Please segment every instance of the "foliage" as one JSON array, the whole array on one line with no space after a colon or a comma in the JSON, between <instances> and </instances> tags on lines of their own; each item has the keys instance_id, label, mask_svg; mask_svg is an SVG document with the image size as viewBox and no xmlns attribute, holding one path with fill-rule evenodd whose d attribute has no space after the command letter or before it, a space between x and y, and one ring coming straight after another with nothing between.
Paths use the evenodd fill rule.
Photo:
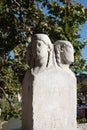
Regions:
<instances>
[{"instance_id":1,"label":"foliage","mask_svg":"<svg viewBox=\"0 0 87 130\"><path fill-rule=\"evenodd\" d=\"M77 122L79 124L83 123L87 123L86 119L78 119Z\"/></svg>"},{"instance_id":2,"label":"foliage","mask_svg":"<svg viewBox=\"0 0 87 130\"><path fill-rule=\"evenodd\" d=\"M77 82L78 80L77 92L78 102L81 101L83 97L85 100L85 105L87 105L87 74L82 74L76 78L78 79ZM78 103L78 104L79 104L80 103ZM81 105L82 105L82 104L81 103Z\"/></svg>"},{"instance_id":3,"label":"foliage","mask_svg":"<svg viewBox=\"0 0 87 130\"><path fill-rule=\"evenodd\" d=\"M81 4L74 1L68 0L70 1L64 0L60 0L59 2L56 0L19 0L21 1L15 0L1 0L0 3L0 12L1 22L0 26L1 30L0 33L0 89L0 94L2 99L3 95L8 102L8 98L14 105L14 98L19 92L20 94L21 83L23 79L24 74L27 68L27 66L25 63L25 59L26 47L28 43L27 39L30 39L33 34L36 33L44 33L48 34L51 39L53 43L57 40L60 39L65 40L69 40L73 45L75 49L75 62L72 66L72 70L77 74L79 74L86 70L87 70L86 66L86 62L82 57L81 50L85 47L86 43L86 39L82 44L78 39L82 36L79 34L80 26L84 24L87 19L87 9L82 5ZM5 109L7 113L7 115L9 115L7 111L7 109ZM11 109L9 105L9 107L9 112ZM12 109L13 113L15 112ZM12 101L9 99L13 99ZM7 120L7 116L5 116L6 118Z\"/></svg>"},{"instance_id":4,"label":"foliage","mask_svg":"<svg viewBox=\"0 0 87 130\"><path fill-rule=\"evenodd\" d=\"M13 117L17 118L21 116L21 106L20 108L21 103L20 105L19 102L18 103L16 96L15 99L12 97L12 101L10 98L11 102L15 103L11 105L10 106L4 98L2 99L3 101L2 105L2 109L1 113L2 111L1 116L2 121L3 120L7 120L11 118L12 117Z\"/></svg>"}]
</instances>

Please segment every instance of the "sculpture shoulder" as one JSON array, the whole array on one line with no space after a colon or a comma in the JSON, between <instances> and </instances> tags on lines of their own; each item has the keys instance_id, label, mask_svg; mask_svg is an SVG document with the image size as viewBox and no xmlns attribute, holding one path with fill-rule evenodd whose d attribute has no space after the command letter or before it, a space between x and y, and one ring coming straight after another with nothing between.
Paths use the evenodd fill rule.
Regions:
<instances>
[{"instance_id":1,"label":"sculpture shoulder","mask_svg":"<svg viewBox=\"0 0 87 130\"><path fill-rule=\"evenodd\" d=\"M71 77L75 82L76 78L74 72L71 72L73 71L69 68L65 70L69 77Z\"/></svg>"},{"instance_id":2,"label":"sculpture shoulder","mask_svg":"<svg viewBox=\"0 0 87 130\"><path fill-rule=\"evenodd\" d=\"M71 71L68 75L68 79L72 82L70 83L73 83L74 87L75 85L76 87L77 81L75 74Z\"/></svg>"}]
</instances>

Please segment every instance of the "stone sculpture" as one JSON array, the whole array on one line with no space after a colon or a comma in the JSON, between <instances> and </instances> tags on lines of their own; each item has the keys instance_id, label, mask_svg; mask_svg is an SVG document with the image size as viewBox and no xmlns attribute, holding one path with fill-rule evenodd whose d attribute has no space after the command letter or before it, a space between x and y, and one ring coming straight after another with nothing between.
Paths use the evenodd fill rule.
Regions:
<instances>
[{"instance_id":1,"label":"stone sculpture","mask_svg":"<svg viewBox=\"0 0 87 130\"><path fill-rule=\"evenodd\" d=\"M23 82L22 93L22 129L25 130L76 130L76 79L74 75L69 68L69 66L74 60L74 53L73 48L70 42L66 41L58 40L60 41L55 42L54 47L50 40L48 36L44 34L35 34L32 38L31 42L27 50L31 52L27 52L28 65L29 63L30 68L31 69L26 72ZM30 53L30 57L28 59L28 57Z\"/></svg>"},{"instance_id":2,"label":"stone sculpture","mask_svg":"<svg viewBox=\"0 0 87 130\"><path fill-rule=\"evenodd\" d=\"M73 74L71 70L69 69L70 63L71 65L74 61L74 49L72 45L69 41L59 40L55 42L54 45L55 58L56 62L55 64L57 64L57 67L61 67L62 69L67 71L68 72L72 73Z\"/></svg>"},{"instance_id":3,"label":"stone sculpture","mask_svg":"<svg viewBox=\"0 0 87 130\"><path fill-rule=\"evenodd\" d=\"M32 41L28 47L26 58L27 58L27 62L30 67L34 73L38 73L39 71L43 71L45 69L50 67L51 65L52 67L52 60L53 46L48 36L44 34L37 34L32 37Z\"/></svg>"}]
</instances>

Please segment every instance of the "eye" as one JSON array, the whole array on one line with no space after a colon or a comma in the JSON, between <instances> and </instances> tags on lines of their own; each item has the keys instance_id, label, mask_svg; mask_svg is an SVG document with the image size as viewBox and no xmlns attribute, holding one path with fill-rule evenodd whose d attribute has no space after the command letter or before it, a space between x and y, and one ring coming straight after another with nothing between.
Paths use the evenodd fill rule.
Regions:
<instances>
[{"instance_id":1,"label":"eye","mask_svg":"<svg viewBox=\"0 0 87 130\"><path fill-rule=\"evenodd\" d=\"M41 46L41 43L38 43L38 46Z\"/></svg>"},{"instance_id":2,"label":"eye","mask_svg":"<svg viewBox=\"0 0 87 130\"><path fill-rule=\"evenodd\" d=\"M71 46L67 46L69 48L73 48Z\"/></svg>"},{"instance_id":3,"label":"eye","mask_svg":"<svg viewBox=\"0 0 87 130\"><path fill-rule=\"evenodd\" d=\"M61 46L61 52L63 52L64 48L64 46Z\"/></svg>"}]
</instances>

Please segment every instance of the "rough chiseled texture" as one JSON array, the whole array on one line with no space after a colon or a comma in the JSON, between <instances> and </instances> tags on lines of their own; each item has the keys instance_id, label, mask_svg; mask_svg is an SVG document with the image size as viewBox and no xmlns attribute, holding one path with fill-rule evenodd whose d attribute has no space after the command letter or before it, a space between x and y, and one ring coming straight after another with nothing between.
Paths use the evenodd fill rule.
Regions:
<instances>
[{"instance_id":1,"label":"rough chiseled texture","mask_svg":"<svg viewBox=\"0 0 87 130\"><path fill-rule=\"evenodd\" d=\"M60 70L52 70L48 72L45 72L43 77L43 73L37 75L35 78L33 87L33 117L34 129L37 130L67 130L75 130L76 128L75 119L76 121L76 111L75 104L76 104L75 100L76 96L75 92L75 88L76 82L75 84L75 79L69 76L68 76L66 72L62 72L62 74ZM69 81L67 80L70 79ZM73 84L70 83L72 82ZM39 85L38 83L39 81Z\"/></svg>"},{"instance_id":2,"label":"rough chiseled texture","mask_svg":"<svg viewBox=\"0 0 87 130\"><path fill-rule=\"evenodd\" d=\"M26 72L23 83L22 96L22 101L23 99L22 106L22 129L25 130L76 130L77 126L76 125L76 79L74 75L70 69L69 70L69 66L74 60L74 51L72 46L70 42L66 41L58 40L60 41L55 42L54 47L52 44L48 36L44 34L35 34L32 39L31 44L28 51L30 50L31 52L31 56L28 63L30 65L31 69Z\"/></svg>"}]
</instances>

